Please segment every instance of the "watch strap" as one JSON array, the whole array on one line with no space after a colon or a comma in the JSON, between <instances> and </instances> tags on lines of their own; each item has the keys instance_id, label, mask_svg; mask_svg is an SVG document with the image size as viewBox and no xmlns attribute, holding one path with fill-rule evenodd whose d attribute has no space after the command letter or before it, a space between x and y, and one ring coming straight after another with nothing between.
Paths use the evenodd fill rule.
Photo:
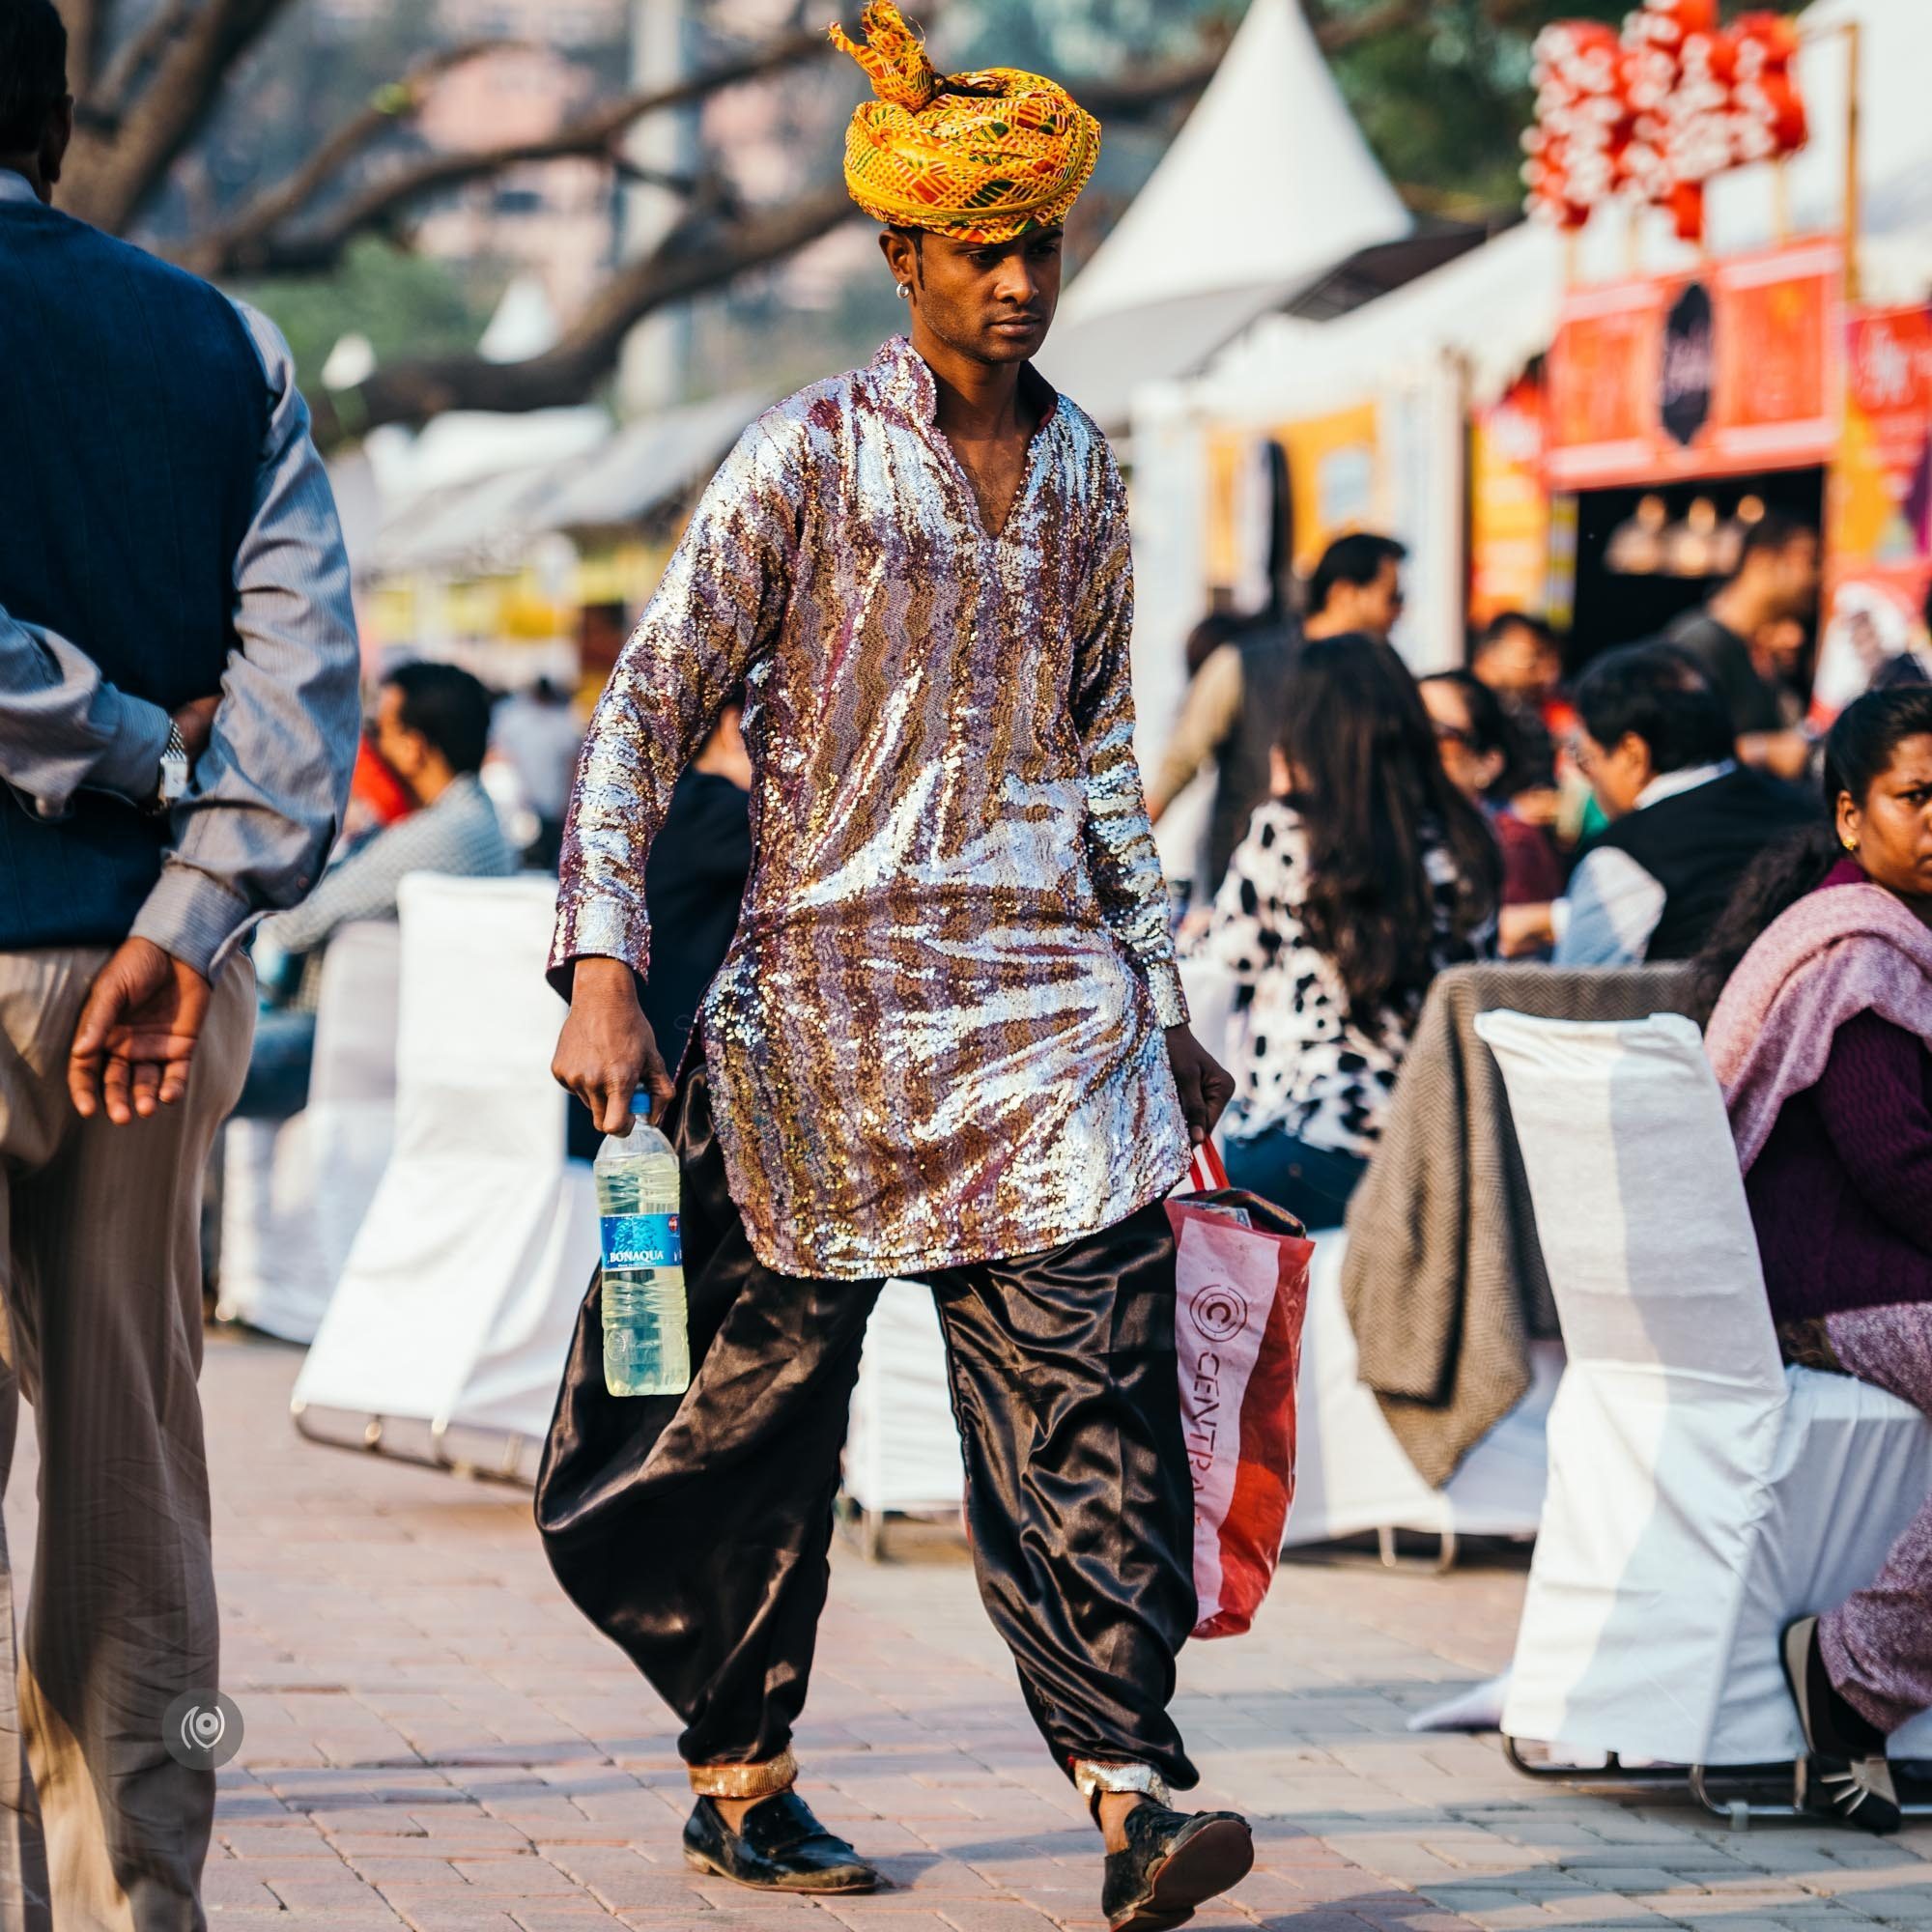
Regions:
<instances>
[{"instance_id":1,"label":"watch strap","mask_svg":"<svg viewBox=\"0 0 1932 1932\"><path fill-rule=\"evenodd\" d=\"M186 746L177 724L171 718L165 743L160 756L156 791L149 807L150 811L156 815L164 814L185 795L191 773L191 764Z\"/></svg>"}]
</instances>

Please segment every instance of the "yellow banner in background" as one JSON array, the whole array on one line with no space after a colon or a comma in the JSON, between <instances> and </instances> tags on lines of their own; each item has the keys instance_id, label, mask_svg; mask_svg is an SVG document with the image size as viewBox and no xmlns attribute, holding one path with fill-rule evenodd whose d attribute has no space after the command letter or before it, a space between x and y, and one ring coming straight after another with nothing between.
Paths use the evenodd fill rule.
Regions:
<instances>
[{"instance_id":1,"label":"yellow banner in background","mask_svg":"<svg viewBox=\"0 0 1932 1932\"><path fill-rule=\"evenodd\" d=\"M1260 446L1271 440L1281 445L1288 458L1296 570L1308 574L1332 540L1352 530L1375 526L1385 517L1387 487L1378 405L1370 402L1321 416L1270 426L1211 428L1207 434L1204 564L1209 600L1224 601L1236 584L1255 575L1259 561L1243 554L1258 539L1259 526L1248 512L1251 493L1260 486Z\"/></svg>"},{"instance_id":2,"label":"yellow banner in background","mask_svg":"<svg viewBox=\"0 0 1932 1932\"><path fill-rule=\"evenodd\" d=\"M1295 567L1305 575L1312 570L1329 544L1343 534L1379 525L1388 515L1378 406L1367 403L1329 414L1278 427L1273 433L1288 454L1293 510Z\"/></svg>"},{"instance_id":3,"label":"yellow banner in background","mask_svg":"<svg viewBox=\"0 0 1932 1932\"><path fill-rule=\"evenodd\" d=\"M1479 628L1508 610L1545 614L1549 598L1551 505L1543 478L1544 441L1543 402L1540 384L1525 377L1499 402L1474 411L1470 434L1470 559L1469 622Z\"/></svg>"}]
</instances>

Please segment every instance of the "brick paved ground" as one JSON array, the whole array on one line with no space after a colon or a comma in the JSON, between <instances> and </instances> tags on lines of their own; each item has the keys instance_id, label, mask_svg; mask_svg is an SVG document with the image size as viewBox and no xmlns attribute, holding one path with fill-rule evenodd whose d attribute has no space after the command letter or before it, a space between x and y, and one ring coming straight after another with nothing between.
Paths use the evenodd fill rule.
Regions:
<instances>
[{"instance_id":1,"label":"brick paved ground","mask_svg":"<svg viewBox=\"0 0 1932 1932\"><path fill-rule=\"evenodd\" d=\"M525 1495L302 1443L285 1417L297 1356L270 1346L215 1342L206 1372L225 1631L225 1686L246 1713L247 1745L224 1779L208 1895L215 1922L424 1932L1030 1932L1098 1927L1096 1844L1027 1726L1008 1662L982 1624L963 1558L940 1538L876 1569L841 1550L802 1750L817 1809L886 1864L896 1889L873 1900L779 1905L686 1871L676 1842L686 1800L668 1721L620 1661L557 1596L535 1545ZM1261 1864L1226 1909L1199 1922L1324 1932L1517 1932L1544 1926L1932 1927L1932 1827L1885 1846L1855 1834L1770 1825L1733 1835L1682 1803L1638 1804L1519 1779L1489 1740L1409 1738L1406 1716L1506 1660L1521 1587L1520 1569L1499 1563L1440 1579L1352 1565L1287 1568L1255 1635L1187 1653L1179 1713L1208 1779L1203 1801L1242 1804L1257 1821ZM27 1549L31 1458L9 1503L14 1549Z\"/></svg>"}]
</instances>

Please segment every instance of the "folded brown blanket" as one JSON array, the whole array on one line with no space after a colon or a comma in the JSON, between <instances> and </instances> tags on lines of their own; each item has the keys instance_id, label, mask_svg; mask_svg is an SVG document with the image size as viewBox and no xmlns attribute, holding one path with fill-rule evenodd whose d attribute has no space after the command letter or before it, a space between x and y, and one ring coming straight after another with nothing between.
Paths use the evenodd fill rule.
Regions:
<instances>
[{"instance_id":1,"label":"folded brown blanket","mask_svg":"<svg viewBox=\"0 0 1932 1932\"><path fill-rule=\"evenodd\" d=\"M1628 1021L1661 1011L1691 1013L1693 986L1690 968L1674 966L1558 972L1544 965L1454 968L1435 982L1402 1074L1379 1148L1350 1208L1342 1292L1359 1350L1361 1380L1374 1389L1394 1434L1426 1482L1440 1488L1480 1439L1522 1399L1530 1384L1528 1343L1559 1336L1556 1316L1500 1071L1473 1030L1476 1015L1494 1009L1586 1022Z\"/></svg>"}]
</instances>

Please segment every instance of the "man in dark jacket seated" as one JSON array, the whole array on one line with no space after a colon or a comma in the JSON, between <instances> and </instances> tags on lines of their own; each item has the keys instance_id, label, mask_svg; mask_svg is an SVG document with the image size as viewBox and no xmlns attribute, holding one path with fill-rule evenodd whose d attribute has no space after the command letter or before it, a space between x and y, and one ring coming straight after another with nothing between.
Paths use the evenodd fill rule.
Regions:
<instances>
[{"instance_id":1,"label":"man in dark jacket seated","mask_svg":"<svg viewBox=\"0 0 1932 1932\"><path fill-rule=\"evenodd\" d=\"M1651 644L1621 649L1598 659L1579 681L1575 696L1581 723L1576 751L1611 825L1591 843L1573 875L1567 896L1547 908L1516 908L1505 938L1512 955L1524 951L1526 919L1553 945L1553 963L1559 967L1608 967L1690 959L1701 950L1743 874L1761 849L1814 817L1813 810L1798 792L1736 761L1733 724L1723 696L1694 661L1672 646Z\"/></svg>"}]
</instances>

